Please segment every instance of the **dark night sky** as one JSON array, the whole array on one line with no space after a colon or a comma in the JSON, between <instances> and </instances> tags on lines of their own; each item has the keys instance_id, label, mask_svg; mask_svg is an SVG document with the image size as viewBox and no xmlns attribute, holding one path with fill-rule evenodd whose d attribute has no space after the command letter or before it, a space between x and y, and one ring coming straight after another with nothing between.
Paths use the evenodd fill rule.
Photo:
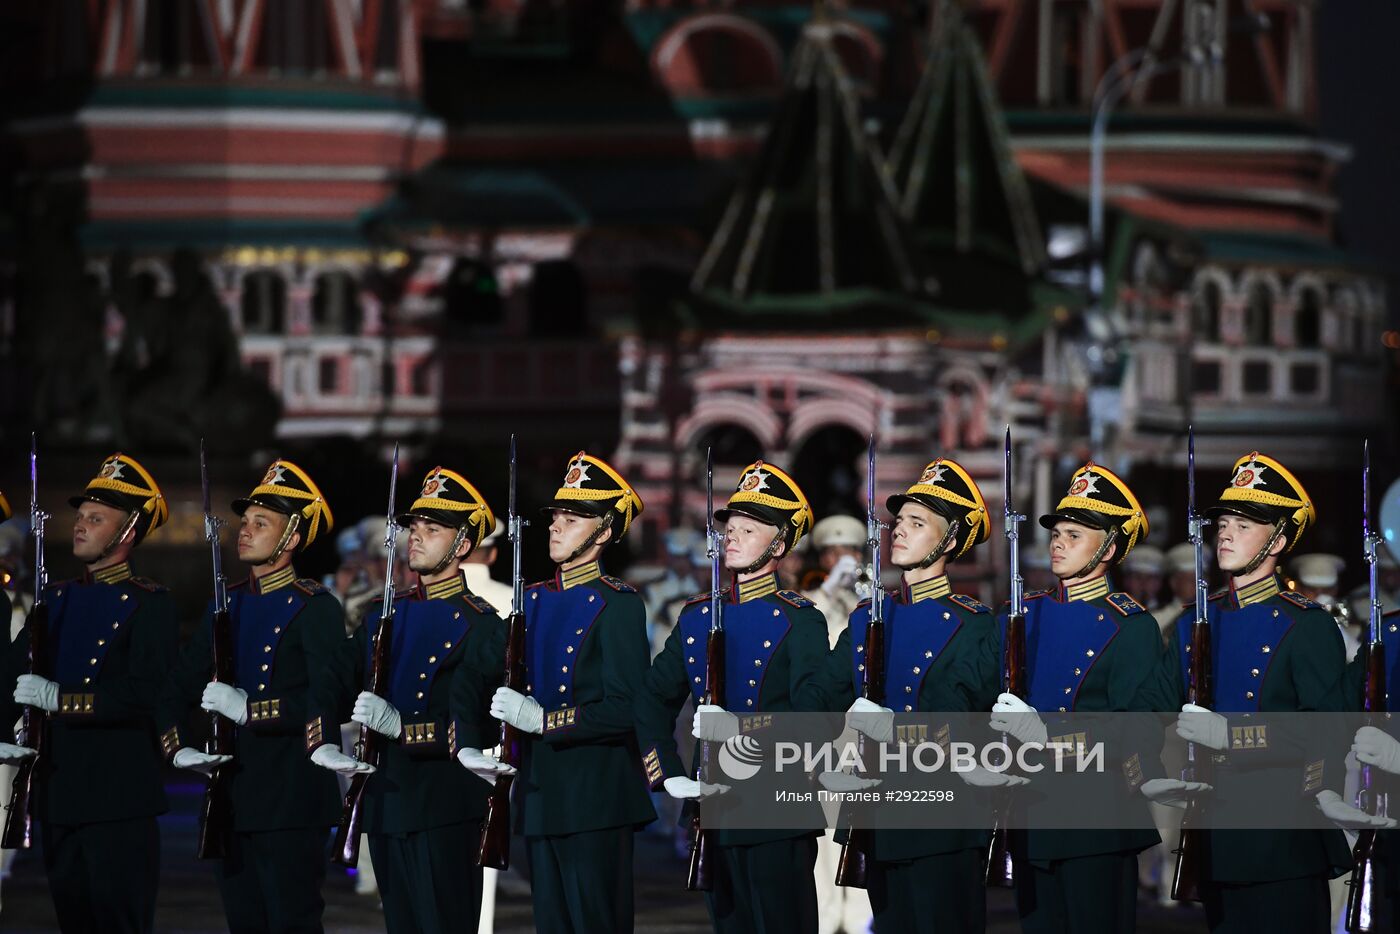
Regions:
<instances>
[{"instance_id":1,"label":"dark night sky","mask_svg":"<svg viewBox=\"0 0 1400 934\"><path fill-rule=\"evenodd\" d=\"M1400 61L1400 4L1393 0L1329 0L1320 4L1317 42L1321 132L1325 137L1352 145L1353 159L1341 169L1337 188L1342 204L1339 232L1342 243L1375 262L1388 278L1392 326L1396 325L1400 299L1400 193Z\"/></svg>"}]
</instances>

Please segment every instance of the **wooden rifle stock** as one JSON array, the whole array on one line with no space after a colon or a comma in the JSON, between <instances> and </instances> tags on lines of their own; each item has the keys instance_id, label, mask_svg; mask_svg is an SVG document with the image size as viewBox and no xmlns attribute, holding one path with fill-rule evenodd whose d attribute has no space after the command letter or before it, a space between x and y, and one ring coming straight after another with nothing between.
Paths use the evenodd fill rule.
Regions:
<instances>
[{"instance_id":1,"label":"wooden rifle stock","mask_svg":"<svg viewBox=\"0 0 1400 934\"><path fill-rule=\"evenodd\" d=\"M0 835L0 847L7 849L28 849L32 842L33 801L32 796L35 767L45 753L48 712L38 707L26 705L23 710L20 743L36 750L36 754L21 761L14 778L3 831ZM37 603L30 612L26 625L26 673L41 674L48 636L48 608L46 603Z\"/></svg>"},{"instance_id":2,"label":"wooden rifle stock","mask_svg":"<svg viewBox=\"0 0 1400 934\"><path fill-rule=\"evenodd\" d=\"M344 801L341 820L337 827L332 861L342 866L353 867L358 864L364 790L371 773L359 772L353 775ZM381 617L374 641L367 690L382 697L386 694L390 674L393 616L393 608L391 603L386 614ZM385 737L365 725L361 725L358 746L360 760L372 766L379 766Z\"/></svg>"},{"instance_id":3,"label":"wooden rifle stock","mask_svg":"<svg viewBox=\"0 0 1400 934\"><path fill-rule=\"evenodd\" d=\"M202 804L196 854L199 859L221 858L227 855L228 834L232 831L231 803L226 788L227 780L225 767L216 767L211 771ZM213 615L211 622L211 640L214 680L228 684L233 684L231 634L227 610L218 610ZM210 736L206 744L206 753L214 755L235 755L235 724L217 712L210 712Z\"/></svg>"},{"instance_id":4,"label":"wooden rifle stock","mask_svg":"<svg viewBox=\"0 0 1400 934\"><path fill-rule=\"evenodd\" d=\"M993 817L993 833L988 847L985 871L985 884L994 887L1011 887L1014 881L1008 833L1014 801L1012 790L1002 789L995 798ZM1027 687L1025 637L1025 621L1023 615L1012 615L1007 618L1004 663L1004 691L1025 698Z\"/></svg>"},{"instance_id":5,"label":"wooden rifle stock","mask_svg":"<svg viewBox=\"0 0 1400 934\"><path fill-rule=\"evenodd\" d=\"M873 832L870 828L852 826L848 831L847 841L842 844L835 880L837 885L861 888L867 888L869 862L873 857ZM866 647L862 694L864 698L883 705L885 698L885 668L884 627L882 622L872 619L867 624L865 638ZM865 737L858 735L858 749L863 771L867 771ZM876 600L884 595L877 592Z\"/></svg>"},{"instance_id":6,"label":"wooden rifle stock","mask_svg":"<svg viewBox=\"0 0 1400 934\"><path fill-rule=\"evenodd\" d=\"M514 774L496 776L494 787L487 804L487 811L482 831L477 862L482 867L504 870L509 867L510 815L510 792L513 782ZM519 692L525 692L525 621L523 611L511 615L508 625L505 658L504 686ZM502 721L500 728L501 761L518 770L522 767L524 734L506 721Z\"/></svg>"},{"instance_id":7,"label":"wooden rifle stock","mask_svg":"<svg viewBox=\"0 0 1400 934\"><path fill-rule=\"evenodd\" d=\"M690 851L686 888L690 891L712 891L714 886L713 873L712 831L702 828L699 803L692 804ZM707 638L706 655L706 683L702 703L724 707L725 687L725 639L723 629L712 629ZM701 740L695 772L697 781L706 782L711 780L712 756L713 743Z\"/></svg>"},{"instance_id":8,"label":"wooden rifle stock","mask_svg":"<svg viewBox=\"0 0 1400 934\"><path fill-rule=\"evenodd\" d=\"M1172 898L1182 901L1200 901L1203 863L1207 841L1203 827L1205 820L1205 802L1202 796L1193 794L1188 801L1180 826L1180 837L1172 885ZM1190 660L1187 702L1205 707L1213 707L1209 672L1211 653L1210 627L1203 613L1201 618L1193 623L1190 640ZM1200 756L1193 743L1187 746L1187 763L1182 776L1185 781L1211 782L1211 768L1209 758Z\"/></svg>"},{"instance_id":9,"label":"wooden rifle stock","mask_svg":"<svg viewBox=\"0 0 1400 934\"><path fill-rule=\"evenodd\" d=\"M1353 851L1353 868L1348 883L1345 929L1353 934L1374 930L1376 926L1366 900L1371 897L1376 879L1374 862L1376 830L1364 829L1359 831ZM1383 644L1373 636L1365 647L1365 677L1362 708L1367 725L1375 726L1382 720L1386 706L1385 654ZM1359 807L1373 815L1382 812L1383 795L1376 787L1376 778L1371 767L1362 763Z\"/></svg>"}]
</instances>

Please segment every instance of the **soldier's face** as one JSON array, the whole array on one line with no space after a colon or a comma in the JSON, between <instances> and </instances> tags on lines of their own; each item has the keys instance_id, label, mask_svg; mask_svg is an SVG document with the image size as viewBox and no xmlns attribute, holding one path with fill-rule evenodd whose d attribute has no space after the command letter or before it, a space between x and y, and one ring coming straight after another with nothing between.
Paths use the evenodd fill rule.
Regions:
<instances>
[{"instance_id":1,"label":"soldier's face","mask_svg":"<svg viewBox=\"0 0 1400 934\"><path fill-rule=\"evenodd\" d=\"M584 516L555 508L551 513L548 544L550 559L557 564L568 560L585 542L595 530L600 520L596 517ZM606 542L612 533L610 529L599 536L598 543Z\"/></svg>"},{"instance_id":2,"label":"soldier's face","mask_svg":"<svg viewBox=\"0 0 1400 934\"><path fill-rule=\"evenodd\" d=\"M1062 521L1056 523L1050 533L1049 550L1052 573L1062 579L1072 576L1088 565L1104 541L1106 532L1072 522Z\"/></svg>"},{"instance_id":3,"label":"soldier's face","mask_svg":"<svg viewBox=\"0 0 1400 934\"><path fill-rule=\"evenodd\" d=\"M410 521L408 528L408 561L410 569L419 573L429 572L441 565L456 538L458 529L427 520L415 518Z\"/></svg>"},{"instance_id":4,"label":"soldier's face","mask_svg":"<svg viewBox=\"0 0 1400 934\"><path fill-rule=\"evenodd\" d=\"M1265 545L1273 531L1272 525L1255 521L1242 516L1227 514L1219 517L1216 522L1216 554L1218 568L1227 572L1243 569ZM1281 551L1284 544L1281 537L1272 550L1276 554Z\"/></svg>"},{"instance_id":5,"label":"soldier's face","mask_svg":"<svg viewBox=\"0 0 1400 934\"><path fill-rule=\"evenodd\" d=\"M737 570L752 566L770 546L778 532L777 527L763 523L753 518L736 513L731 515L725 525L724 558L726 568ZM778 559L785 553L785 546L779 545L772 557Z\"/></svg>"},{"instance_id":6,"label":"soldier's face","mask_svg":"<svg viewBox=\"0 0 1400 934\"><path fill-rule=\"evenodd\" d=\"M73 530L73 555L81 561L93 561L98 559L123 527L128 517L128 513L100 503L86 501L79 506Z\"/></svg>"},{"instance_id":7,"label":"soldier's face","mask_svg":"<svg viewBox=\"0 0 1400 934\"><path fill-rule=\"evenodd\" d=\"M239 561L254 565L264 563L272 557L290 518L285 515L258 505L249 505L241 517L237 542Z\"/></svg>"},{"instance_id":8,"label":"soldier's face","mask_svg":"<svg viewBox=\"0 0 1400 934\"><path fill-rule=\"evenodd\" d=\"M896 517L891 534L891 562L898 567L909 567L923 560L937 547L947 530L947 521L925 506L906 501L901 507Z\"/></svg>"}]
</instances>

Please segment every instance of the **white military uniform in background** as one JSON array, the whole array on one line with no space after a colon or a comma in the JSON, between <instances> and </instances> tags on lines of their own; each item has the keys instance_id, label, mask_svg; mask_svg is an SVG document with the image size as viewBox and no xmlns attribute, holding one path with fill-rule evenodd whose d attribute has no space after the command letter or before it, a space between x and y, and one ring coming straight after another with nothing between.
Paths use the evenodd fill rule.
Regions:
<instances>
[{"instance_id":1,"label":"white military uniform in background","mask_svg":"<svg viewBox=\"0 0 1400 934\"><path fill-rule=\"evenodd\" d=\"M863 888L836 886L835 879L841 849L828 831L819 837L815 871L819 934L834 934L843 930L849 934L863 934L869 929L872 913L868 895ZM836 559L819 587L802 592L825 616L828 628L829 648L833 648L862 597L855 589L861 575L861 562L847 552ZM862 554L866 544L866 523L851 516L838 515L821 519L813 527L810 541L820 563L823 549L836 547L851 548ZM837 742L839 748L856 742L856 733L848 727ZM835 808L830 808L827 818L830 823L835 817Z\"/></svg>"}]
</instances>

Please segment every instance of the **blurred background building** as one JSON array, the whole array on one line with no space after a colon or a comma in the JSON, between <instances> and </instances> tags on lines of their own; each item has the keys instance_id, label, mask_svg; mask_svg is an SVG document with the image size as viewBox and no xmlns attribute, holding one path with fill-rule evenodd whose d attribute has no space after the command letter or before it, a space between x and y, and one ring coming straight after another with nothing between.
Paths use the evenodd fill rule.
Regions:
<instances>
[{"instance_id":1,"label":"blurred background building","mask_svg":"<svg viewBox=\"0 0 1400 934\"><path fill-rule=\"evenodd\" d=\"M1359 531L1354 476L1363 435L1392 451L1395 348L1381 271L1340 245L1335 177L1350 151L1320 132L1315 3L1292 0L1000 0L841 3L488 0L55 0L0 12L6 186L0 216L0 419L7 451L36 424L50 446L78 458L117 445L155 454L157 476L188 495L187 453L205 435L235 488L274 451L307 460L349 520L378 509L384 450L403 439L418 468L449 458L502 500L506 433L519 433L533 495L545 496L568 455L582 446L617 461L648 503L631 547L635 558L659 557L665 531L698 521L705 446L714 446L723 479L757 456L790 466L821 514L863 511L865 438L873 432L881 449L880 496L906 484L934 453L957 455L1000 511L1000 427L1011 423L1018 452L1017 494L1028 511L1049 508L1072 468L1090 457L1123 472L1165 510L1164 547L1184 536L1185 426L1195 423L1204 487L1214 489L1239 454L1265 449L1303 475L1325 516L1316 547L1350 554ZM1091 126L1107 87L1103 233L1091 230ZM989 547L958 573L990 600L1001 549Z\"/></svg>"}]
</instances>

